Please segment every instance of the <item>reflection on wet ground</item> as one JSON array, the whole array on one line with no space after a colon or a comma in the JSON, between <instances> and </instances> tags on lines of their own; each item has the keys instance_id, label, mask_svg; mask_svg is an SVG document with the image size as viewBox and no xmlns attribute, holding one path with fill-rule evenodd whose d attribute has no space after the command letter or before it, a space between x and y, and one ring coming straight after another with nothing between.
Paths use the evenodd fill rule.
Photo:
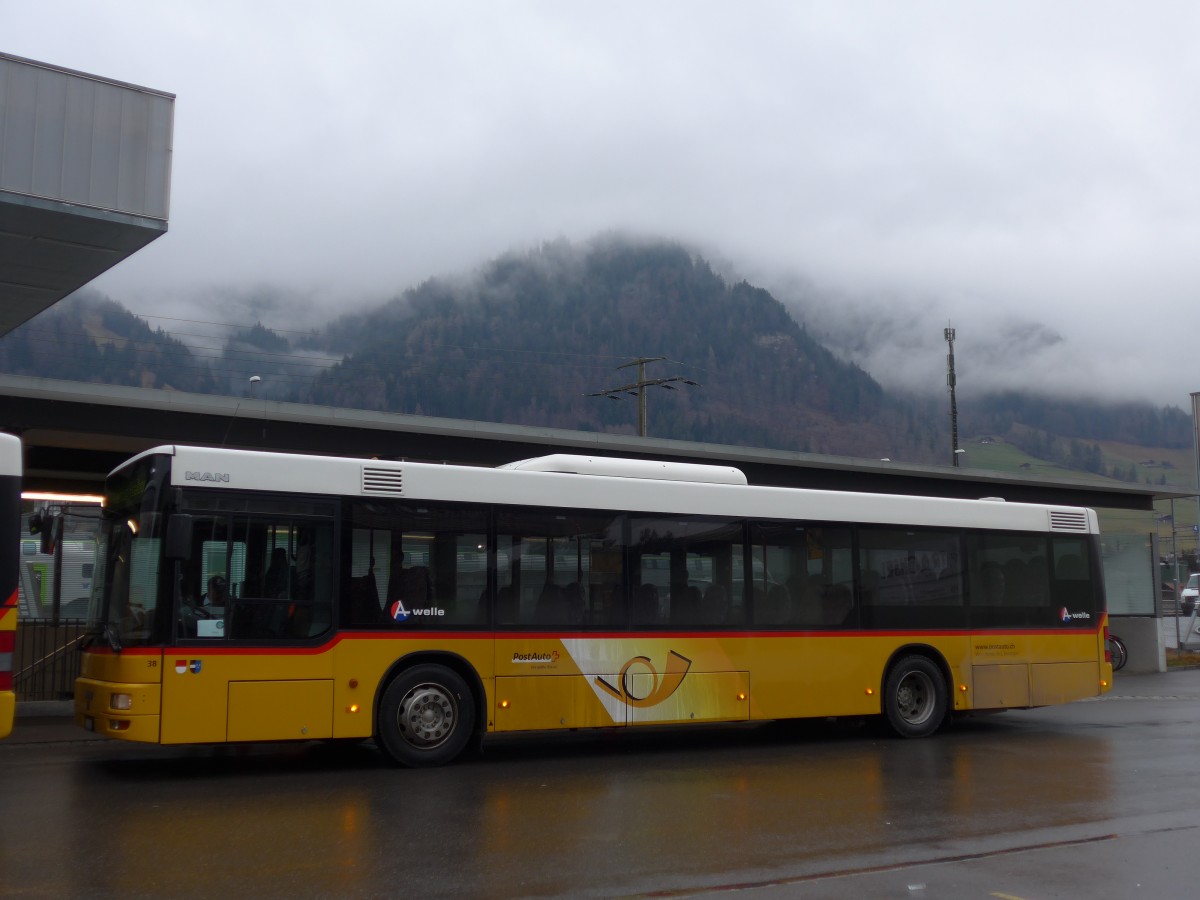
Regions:
<instances>
[{"instance_id":1,"label":"reflection on wet ground","mask_svg":"<svg viewBox=\"0 0 1200 900\"><path fill-rule=\"evenodd\" d=\"M1063 829L1102 829L1115 814L1132 815L1179 807L1178 766L1189 765L1200 733L1199 677L1169 685L1066 707L966 719L933 740L904 741L884 736L869 723L835 722L516 737L489 741L483 755L440 770L414 771L391 768L369 744L167 749L100 743L55 746L50 757L28 762L2 808L0 855L6 878L61 894L94 895L101 874L105 893L137 896L169 889L178 895L209 896L231 891L307 896L417 894L425 896L605 896L673 891L704 885L753 884L959 854L963 847L1002 848ZM11 812L24 809L19 830ZM8 751L9 763L26 757Z\"/></svg>"},{"instance_id":2,"label":"reflection on wet ground","mask_svg":"<svg viewBox=\"0 0 1200 900\"><path fill-rule=\"evenodd\" d=\"M494 741L482 758L442 770L410 771L388 768L370 746L193 750L87 762L74 772L72 805L109 810L99 831L76 829L79 853L108 862L114 882L136 893L149 865L166 863L204 895L249 883L309 893L383 893L398 882L428 894L475 893L499 884L541 895L577 893L585 876L599 894L635 890L638 883L674 880L683 871L692 879L720 881L731 871L743 879L787 865L792 870L835 870L852 865L853 858L895 847L1078 822L1107 804L1111 767L1110 742L1103 736L1016 729L995 719L966 723L938 740L901 742L854 724L781 725L614 735L586 734Z\"/></svg>"}]
</instances>

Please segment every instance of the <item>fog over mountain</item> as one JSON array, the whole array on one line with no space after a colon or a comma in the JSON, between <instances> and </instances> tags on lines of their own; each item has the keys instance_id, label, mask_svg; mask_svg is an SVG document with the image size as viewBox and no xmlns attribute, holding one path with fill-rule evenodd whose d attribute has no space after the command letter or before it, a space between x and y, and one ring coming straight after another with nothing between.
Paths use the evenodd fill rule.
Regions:
<instances>
[{"instance_id":1,"label":"fog over mountain","mask_svg":"<svg viewBox=\"0 0 1200 900\"><path fill-rule=\"evenodd\" d=\"M560 240L488 260L472 270L426 280L386 302L347 311L317 328L301 329L288 315L288 293L255 289L223 295L222 301L264 314L252 326L175 318L155 328L92 288L58 305L0 340L0 372L246 396L327 406L587 431L637 433L637 403L620 404L639 375L627 366L634 357L650 357L649 379L667 379L649 390L651 437L925 463L944 463L950 438L943 376L920 390L890 388L851 360L830 350L803 314L749 281L731 279L686 244L609 234L578 244ZM1128 462L1106 458L1097 441L1173 451L1191 445L1190 418L1177 408L1077 399L1046 391L987 391L977 384L958 394L960 435L986 443L1001 441L1054 464L1133 481L1147 476ZM920 334L871 318L861 330L841 333L854 352L869 358L878 339L897 360L924 355ZM1013 326L985 348L996 361L1054 350L1054 336ZM811 293L804 302L822 309L826 298Z\"/></svg>"},{"instance_id":2,"label":"fog over mountain","mask_svg":"<svg viewBox=\"0 0 1200 900\"><path fill-rule=\"evenodd\" d=\"M861 366L887 388L928 396L946 392L948 346L944 330L954 328L955 367L960 395L984 394L1011 390L1105 402L1141 402L1187 406L1187 393L1171 391L1165 383L1154 383L1151 372L1143 371L1143 360L1153 356L1153 348L1136 343L1136 331L1131 334L1131 342L1115 349L1096 346L1087 321L1078 322L1068 333L1046 320L1003 304L961 308L943 298L896 292L858 293L819 287L797 276L775 276L760 272L756 277L835 353Z\"/></svg>"},{"instance_id":3,"label":"fog over mountain","mask_svg":"<svg viewBox=\"0 0 1200 900\"><path fill-rule=\"evenodd\" d=\"M768 289L811 334L838 357L858 365L886 389L933 399L946 395L947 351L944 329L954 327L958 393L965 400L1001 391L1023 391L1046 396L1109 403L1143 402L1189 409L1187 394L1149 387L1139 359L1154 349L1131 341L1119 352L1096 347L1087 337L1087 320L1077 323L1074 339L1051 325L1000 304L990 308L960 310L944 300L898 292L864 293L824 286L802 276L772 274L751 265L742 266L718 249L696 244L693 252L704 255L727 281L745 280ZM138 308L137 301L125 303L139 315L187 340L193 338L202 344L225 336L227 323L247 327L257 322L298 339L306 333L323 333L349 310L366 314L387 301L371 294L341 297L279 285L260 284L248 287L211 287L171 293L154 304L153 313ZM447 284L469 286L490 264L483 258L462 269L431 273L429 277ZM653 244L666 239L610 231L625 240ZM547 261L530 253L532 248L514 248L493 258L515 255ZM1183 369L1168 349L1157 362ZM396 286L393 298L419 285ZM630 358L641 352L630 347Z\"/></svg>"}]
</instances>

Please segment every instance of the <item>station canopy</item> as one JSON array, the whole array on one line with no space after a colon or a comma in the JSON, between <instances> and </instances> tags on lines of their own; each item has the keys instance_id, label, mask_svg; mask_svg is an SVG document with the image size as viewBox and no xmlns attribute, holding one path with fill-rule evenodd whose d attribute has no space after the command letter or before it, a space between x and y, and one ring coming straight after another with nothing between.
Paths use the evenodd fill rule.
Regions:
<instances>
[{"instance_id":1,"label":"station canopy","mask_svg":"<svg viewBox=\"0 0 1200 900\"><path fill-rule=\"evenodd\" d=\"M167 231L174 104L173 95L0 53L0 335L7 333L100 275Z\"/></svg>"}]
</instances>

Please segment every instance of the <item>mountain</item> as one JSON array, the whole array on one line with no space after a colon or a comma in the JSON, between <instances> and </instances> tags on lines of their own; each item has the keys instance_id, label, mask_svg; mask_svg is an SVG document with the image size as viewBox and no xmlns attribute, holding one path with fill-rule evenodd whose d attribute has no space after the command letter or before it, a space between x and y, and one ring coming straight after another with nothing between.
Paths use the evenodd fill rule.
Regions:
<instances>
[{"instance_id":1,"label":"mountain","mask_svg":"<svg viewBox=\"0 0 1200 900\"><path fill-rule=\"evenodd\" d=\"M219 382L205 361L195 358L186 344L161 330L152 330L147 323L111 300L86 290L76 293L0 339L0 372L87 382L208 393L219 393Z\"/></svg>"},{"instance_id":2,"label":"mountain","mask_svg":"<svg viewBox=\"0 0 1200 900\"><path fill-rule=\"evenodd\" d=\"M675 243L638 244L609 238L578 248L561 242L491 261L470 279L428 281L374 312L345 317L331 324L316 350L348 352L344 361L321 373L298 399L321 404L598 431L637 432L637 402L621 404L592 394L637 381L638 368L616 368L636 358L663 358L647 365L646 379L685 378L699 385L671 384L675 390L648 387L649 434L686 440L745 444L841 454L887 455L915 449L910 437L922 433L911 408L894 402L877 382L855 365L840 360L809 336L767 292L744 282L728 284L702 259Z\"/></svg>"},{"instance_id":3,"label":"mountain","mask_svg":"<svg viewBox=\"0 0 1200 900\"><path fill-rule=\"evenodd\" d=\"M61 303L0 340L0 371L78 380L262 397L336 406L593 431L637 433L637 400L626 391L640 376L630 361L646 357L647 398L649 436L925 463L946 463L950 444L947 398L891 391L844 356L831 352L766 289L717 273L706 259L681 244L607 237L577 245L559 241L490 261L469 275L432 279L373 309L341 316L318 330L302 333L264 327L223 327L218 335L169 335L90 290ZM960 391L959 433L1013 444L1031 456L1095 474L1140 477L1125 460L1118 466L1101 451L1099 441L1168 448L1191 447L1191 418L1180 410L1133 404L1111 405L1011 392L965 398Z\"/></svg>"}]
</instances>

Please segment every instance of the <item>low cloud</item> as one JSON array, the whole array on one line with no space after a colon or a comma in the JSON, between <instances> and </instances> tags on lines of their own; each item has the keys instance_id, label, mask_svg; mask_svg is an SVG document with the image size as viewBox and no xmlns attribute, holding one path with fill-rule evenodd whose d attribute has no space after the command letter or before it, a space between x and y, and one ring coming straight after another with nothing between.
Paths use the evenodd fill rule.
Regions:
<instances>
[{"instance_id":1,"label":"low cloud","mask_svg":"<svg viewBox=\"0 0 1200 900\"><path fill-rule=\"evenodd\" d=\"M1197 384L1185 335L1196 329L1194 286L1200 279L1200 182L1194 176L1200 119L1188 115L1200 69L1192 38L1200 29L1200 7L1162 0L1136 10L1117 2L950 4L940 2L828 4L682 2L617 2L595 7L533 3L426 5L360 1L347 8L325 4L212 0L201 5L52 0L5 9L5 51L177 94L170 231L95 283L134 310L249 323L276 310L254 284L305 297L287 316L301 330L352 307L380 303L429 277L470 270L498 254L560 238L580 242L613 228L658 235L713 248L766 288L800 273L830 299L809 310L810 321L886 385L944 384L942 327L958 328L963 391L979 385L1035 387L1183 404Z\"/></svg>"}]
</instances>

